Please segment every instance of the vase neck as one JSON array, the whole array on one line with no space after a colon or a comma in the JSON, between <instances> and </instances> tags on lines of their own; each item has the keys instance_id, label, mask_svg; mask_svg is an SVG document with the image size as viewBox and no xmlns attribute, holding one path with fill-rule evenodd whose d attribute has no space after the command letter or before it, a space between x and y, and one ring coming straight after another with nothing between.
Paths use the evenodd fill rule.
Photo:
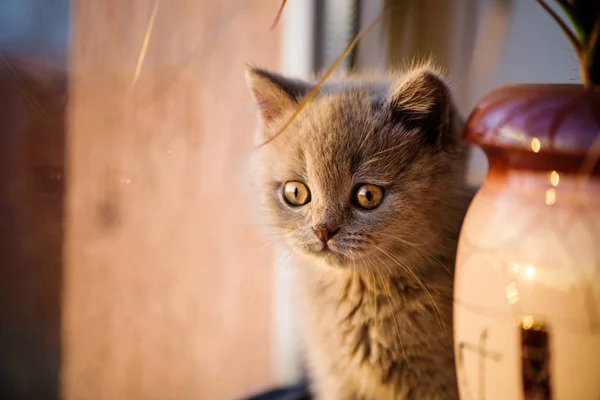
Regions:
<instances>
[{"instance_id":1,"label":"vase neck","mask_svg":"<svg viewBox=\"0 0 600 400\"><path fill-rule=\"evenodd\" d=\"M595 199L600 199L600 178L589 174L574 173L551 170L544 171L509 168L490 168L483 186L489 189L513 192L518 195L524 195L537 197L548 205L553 205L557 203L557 199L563 201L568 198L575 201Z\"/></svg>"}]
</instances>

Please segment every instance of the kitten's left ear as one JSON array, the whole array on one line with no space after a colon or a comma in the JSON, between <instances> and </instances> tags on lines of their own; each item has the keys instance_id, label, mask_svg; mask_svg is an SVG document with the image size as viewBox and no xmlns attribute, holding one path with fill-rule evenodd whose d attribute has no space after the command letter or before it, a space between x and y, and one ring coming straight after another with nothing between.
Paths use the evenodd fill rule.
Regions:
<instances>
[{"instance_id":1,"label":"kitten's left ear","mask_svg":"<svg viewBox=\"0 0 600 400\"><path fill-rule=\"evenodd\" d=\"M425 141L433 145L442 145L452 143L457 139L453 137L452 121L454 110L453 102L449 89L441 76L427 68L422 68L413 71L396 84L391 93L389 100L394 120L409 128L416 128L423 134Z\"/></svg>"},{"instance_id":2,"label":"kitten's left ear","mask_svg":"<svg viewBox=\"0 0 600 400\"><path fill-rule=\"evenodd\" d=\"M253 97L259 108L259 114L263 123L268 124L288 110L296 108L311 89L310 84L304 81L288 78L276 73L257 68L248 67L246 71L246 82L252 93Z\"/></svg>"}]
</instances>

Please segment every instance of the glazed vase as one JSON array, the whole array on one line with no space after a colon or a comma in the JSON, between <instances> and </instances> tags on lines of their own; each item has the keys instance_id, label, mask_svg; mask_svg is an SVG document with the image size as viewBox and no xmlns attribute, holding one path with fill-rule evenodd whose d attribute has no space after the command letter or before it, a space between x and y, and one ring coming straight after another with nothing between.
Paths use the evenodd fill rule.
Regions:
<instances>
[{"instance_id":1,"label":"glazed vase","mask_svg":"<svg viewBox=\"0 0 600 400\"><path fill-rule=\"evenodd\" d=\"M454 341L460 398L464 400L504 399L509 400L534 399L577 400L600 400L600 169L597 162L600 145L600 92L587 90L579 85L516 85L499 88L484 97L467 120L464 139L483 148L489 163L488 174L467 212L458 247L454 301Z\"/></svg>"}]
</instances>

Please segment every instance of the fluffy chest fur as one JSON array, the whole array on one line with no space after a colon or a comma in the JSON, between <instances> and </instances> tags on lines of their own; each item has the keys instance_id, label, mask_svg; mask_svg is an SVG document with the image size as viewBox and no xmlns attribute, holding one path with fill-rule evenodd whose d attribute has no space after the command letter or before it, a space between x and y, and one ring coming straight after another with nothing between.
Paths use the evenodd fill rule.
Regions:
<instances>
[{"instance_id":1,"label":"fluffy chest fur","mask_svg":"<svg viewBox=\"0 0 600 400\"><path fill-rule=\"evenodd\" d=\"M298 291L302 314L302 324L307 345L307 359L314 376L314 392L318 399L452 399L457 397L452 346L452 278L439 266L437 272L434 267L426 276L418 277L421 283L409 278L391 278L375 271L322 274L304 264L298 271L301 284Z\"/></svg>"}]
</instances>

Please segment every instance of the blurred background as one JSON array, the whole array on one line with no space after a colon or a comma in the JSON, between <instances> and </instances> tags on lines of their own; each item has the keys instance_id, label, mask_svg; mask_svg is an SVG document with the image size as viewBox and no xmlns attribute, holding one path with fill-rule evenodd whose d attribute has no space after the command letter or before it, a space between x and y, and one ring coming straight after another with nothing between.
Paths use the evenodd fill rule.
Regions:
<instances>
[{"instance_id":1,"label":"blurred background","mask_svg":"<svg viewBox=\"0 0 600 400\"><path fill-rule=\"evenodd\" d=\"M308 78L324 70L361 29L387 10L384 17L339 67L359 71L385 71L430 54L447 69L459 108L465 116L483 94L501 83L569 82L577 78L577 63L565 36L534 0L288 0L279 25L270 31L280 0L51 0L0 0L0 399L235 399L278 385L292 383L303 377L291 292L294 274L274 243L259 234L244 164L254 145L255 115L243 77L246 62ZM486 173L486 161L479 151L474 153L469 179L476 185Z\"/></svg>"}]
</instances>

